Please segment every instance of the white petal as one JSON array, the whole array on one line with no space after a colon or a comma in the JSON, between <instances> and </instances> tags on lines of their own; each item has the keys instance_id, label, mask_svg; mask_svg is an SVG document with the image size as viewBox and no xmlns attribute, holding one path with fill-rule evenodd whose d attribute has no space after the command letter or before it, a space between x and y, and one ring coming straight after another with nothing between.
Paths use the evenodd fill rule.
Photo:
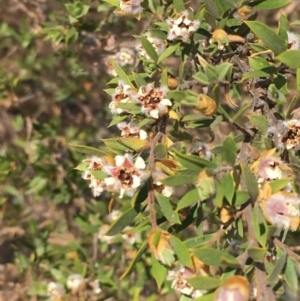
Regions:
<instances>
[{"instance_id":1,"label":"white petal","mask_svg":"<svg viewBox=\"0 0 300 301\"><path fill-rule=\"evenodd\" d=\"M162 99L160 103L161 104L168 106L172 106L172 102L168 99Z\"/></svg>"},{"instance_id":2,"label":"white petal","mask_svg":"<svg viewBox=\"0 0 300 301\"><path fill-rule=\"evenodd\" d=\"M158 119L159 117L159 111L156 109L150 111L150 116L155 119Z\"/></svg>"},{"instance_id":3,"label":"white petal","mask_svg":"<svg viewBox=\"0 0 300 301\"><path fill-rule=\"evenodd\" d=\"M116 165L117 167L121 167L124 163L125 162L125 158L123 156L119 155L117 155L116 157L115 155L115 159Z\"/></svg>"},{"instance_id":4,"label":"white petal","mask_svg":"<svg viewBox=\"0 0 300 301\"><path fill-rule=\"evenodd\" d=\"M139 136L141 140L146 140L148 136L147 132L143 130L140 130L139 132Z\"/></svg>"},{"instance_id":5,"label":"white petal","mask_svg":"<svg viewBox=\"0 0 300 301\"><path fill-rule=\"evenodd\" d=\"M144 161L142 157L137 157L135 162L134 166L139 169L145 169L146 167L145 161Z\"/></svg>"},{"instance_id":6,"label":"white petal","mask_svg":"<svg viewBox=\"0 0 300 301\"><path fill-rule=\"evenodd\" d=\"M134 175L133 177L132 175L133 179L132 188L137 188L141 186L141 178L139 177Z\"/></svg>"}]
</instances>

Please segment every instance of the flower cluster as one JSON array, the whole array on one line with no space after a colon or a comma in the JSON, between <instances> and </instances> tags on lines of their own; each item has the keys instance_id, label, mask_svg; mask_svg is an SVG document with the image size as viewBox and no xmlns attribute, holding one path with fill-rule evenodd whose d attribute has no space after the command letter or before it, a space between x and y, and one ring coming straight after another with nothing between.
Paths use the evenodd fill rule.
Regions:
<instances>
[{"instance_id":1,"label":"flower cluster","mask_svg":"<svg viewBox=\"0 0 300 301\"><path fill-rule=\"evenodd\" d=\"M176 40L181 40L185 42L188 40L192 33L193 33L198 30L199 26L200 26L200 22L196 20L194 21L190 20L189 17L189 13L188 11L184 11L180 13L174 18L169 18L165 21L170 26L168 34L167 39L172 41L173 40L178 39Z\"/></svg>"},{"instance_id":2,"label":"flower cluster","mask_svg":"<svg viewBox=\"0 0 300 301\"><path fill-rule=\"evenodd\" d=\"M148 174L145 169L146 167L144 160L140 157L136 157L135 163L133 163L133 157L129 154L125 154L124 156L118 155L115 158L108 156L101 158L94 156L83 161L83 162L88 163L88 165L82 176L84 180L89 180L90 184L89 186L92 190L92 192L95 197L100 196L104 190L115 193L119 193L120 199L125 195L132 197L140 186L141 187L148 177Z\"/></svg>"},{"instance_id":3,"label":"flower cluster","mask_svg":"<svg viewBox=\"0 0 300 301\"><path fill-rule=\"evenodd\" d=\"M151 118L157 119L161 116L168 113L168 107L172 105L171 101L165 97L167 96L168 89L165 87L154 88L154 84L150 83L145 86L141 86L138 91L120 81L119 82L116 88L115 92L112 96L112 100L109 106L110 109L113 114L120 114L127 111L119 107L120 104L125 103L135 103L141 106L141 114Z\"/></svg>"},{"instance_id":4,"label":"flower cluster","mask_svg":"<svg viewBox=\"0 0 300 301\"><path fill-rule=\"evenodd\" d=\"M133 137L134 138L138 138L142 140L146 140L148 136L147 132L143 130L138 127L137 123L136 123L132 121L128 123L126 122L124 122L118 123L117 126L121 131L121 136L125 138Z\"/></svg>"},{"instance_id":5,"label":"flower cluster","mask_svg":"<svg viewBox=\"0 0 300 301\"><path fill-rule=\"evenodd\" d=\"M152 45L158 55L160 55L166 49L166 45L165 41L156 37L154 37L149 33L145 33L145 35L144 35L147 39ZM150 58L146 51L142 45L143 44L138 44L136 48L137 52L138 52L139 56L147 59L151 59Z\"/></svg>"},{"instance_id":6,"label":"flower cluster","mask_svg":"<svg viewBox=\"0 0 300 301\"><path fill-rule=\"evenodd\" d=\"M95 280L85 279L82 275L78 274L72 274L67 278L66 285L67 289L74 295L76 294L83 293L90 295L96 295L100 294L102 290L101 290L98 279ZM54 282L50 282L47 286L47 294L50 298L50 300L56 301L61 300L66 294L66 290L64 286L62 284Z\"/></svg>"}]
</instances>

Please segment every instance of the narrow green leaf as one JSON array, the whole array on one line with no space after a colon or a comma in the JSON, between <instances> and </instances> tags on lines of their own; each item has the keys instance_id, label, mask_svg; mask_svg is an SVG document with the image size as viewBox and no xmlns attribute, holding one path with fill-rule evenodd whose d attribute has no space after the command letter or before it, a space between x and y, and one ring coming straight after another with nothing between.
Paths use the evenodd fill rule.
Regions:
<instances>
[{"instance_id":1,"label":"narrow green leaf","mask_svg":"<svg viewBox=\"0 0 300 301\"><path fill-rule=\"evenodd\" d=\"M229 136L224 140L223 145L224 153L226 160L229 163L227 164L233 165L235 164L237 148L236 149L236 145L232 137L230 136Z\"/></svg>"},{"instance_id":2,"label":"narrow green leaf","mask_svg":"<svg viewBox=\"0 0 300 301\"><path fill-rule=\"evenodd\" d=\"M180 45L180 43L176 43L174 44L169 46L164 52L160 54L158 59L157 62L158 64L171 55L175 52Z\"/></svg>"},{"instance_id":3,"label":"narrow green leaf","mask_svg":"<svg viewBox=\"0 0 300 301\"><path fill-rule=\"evenodd\" d=\"M265 59L261 57L250 57L248 58L250 67L254 70L260 70L267 67L270 67L270 63Z\"/></svg>"},{"instance_id":4,"label":"narrow green leaf","mask_svg":"<svg viewBox=\"0 0 300 301\"><path fill-rule=\"evenodd\" d=\"M217 167L215 163L212 162L194 155L188 155L178 152L177 151L174 157L181 165L190 170L196 171L201 171L204 167L215 168Z\"/></svg>"},{"instance_id":5,"label":"narrow green leaf","mask_svg":"<svg viewBox=\"0 0 300 301\"><path fill-rule=\"evenodd\" d=\"M299 92L300 90L300 68L297 68L296 73L296 87Z\"/></svg>"},{"instance_id":6,"label":"narrow green leaf","mask_svg":"<svg viewBox=\"0 0 300 301\"><path fill-rule=\"evenodd\" d=\"M167 177L161 180L162 183L167 186L171 186L174 187L188 184L192 184L196 182L197 181L197 177L198 175L194 173L189 173L191 174L179 174Z\"/></svg>"},{"instance_id":7,"label":"narrow green leaf","mask_svg":"<svg viewBox=\"0 0 300 301\"><path fill-rule=\"evenodd\" d=\"M241 191L239 190L235 192L235 195L233 199L233 205L236 207L240 206L244 204L250 199L250 195L249 194L247 191Z\"/></svg>"},{"instance_id":8,"label":"narrow green leaf","mask_svg":"<svg viewBox=\"0 0 300 301\"><path fill-rule=\"evenodd\" d=\"M142 76L141 77L139 73L134 73L133 71L134 80L138 88L140 88L142 86L146 86L147 83Z\"/></svg>"},{"instance_id":9,"label":"narrow green leaf","mask_svg":"<svg viewBox=\"0 0 300 301\"><path fill-rule=\"evenodd\" d=\"M287 258L286 265L284 271L284 278L286 282L291 289L294 293L295 294L297 293L299 284L298 279L298 277L296 269L296 265L300 263L298 263L296 264L292 258L288 256Z\"/></svg>"},{"instance_id":10,"label":"narrow green leaf","mask_svg":"<svg viewBox=\"0 0 300 301\"><path fill-rule=\"evenodd\" d=\"M193 264L190 253L188 249L182 241L175 237L176 236L171 235L170 239L170 243L172 247L172 248L176 255L180 263L189 268L193 268Z\"/></svg>"},{"instance_id":11,"label":"narrow green leaf","mask_svg":"<svg viewBox=\"0 0 300 301\"><path fill-rule=\"evenodd\" d=\"M275 9L280 8L290 3L292 1L290 0L265 0L263 1L255 1L250 3L253 7L260 10L264 10Z\"/></svg>"},{"instance_id":12,"label":"narrow green leaf","mask_svg":"<svg viewBox=\"0 0 300 301\"><path fill-rule=\"evenodd\" d=\"M275 193L281 190L287 186L287 185L291 183L291 179L276 179L278 180L274 180L270 182L269 181L269 185L270 185L272 189L272 193Z\"/></svg>"},{"instance_id":13,"label":"narrow green leaf","mask_svg":"<svg viewBox=\"0 0 300 301\"><path fill-rule=\"evenodd\" d=\"M147 243L145 240L141 246L135 256L132 260L129 265L120 277L119 279L122 280L131 274L135 266L140 259L143 254L144 254L147 247Z\"/></svg>"},{"instance_id":14,"label":"narrow green leaf","mask_svg":"<svg viewBox=\"0 0 300 301\"><path fill-rule=\"evenodd\" d=\"M192 301L213 301L214 299L215 294L213 293L207 293L209 294L202 295L202 296L195 299Z\"/></svg>"},{"instance_id":15,"label":"narrow green leaf","mask_svg":"<svg viewBox=\"0 0 300 301\"><path fill-rule=\"evenodd\" d=\"M166 68L164 68L161 74L161 86L168 86L168 69Z\"/></svg>"},{"instance_id":16,"label":"narrow green leaf","mask_svg":"<svg viewBox=\"0 0 300 301\"><path fill-rule=\"evenodd\" d=\"M115 115L112 120L108 127L108 128L121 122L127 118L127 115Z\"/></svg>"},{"instance_id":17,"label":"narrow green leaf","mask_svg":"<svg viewBox=\"0 0 300 301\"><path fill-rule=\"evenodd\" d=\"M250 78L267 78L271 76L269 75L276 73L277 71L276 67L270 66L271 67L267 67L263 68L260 70L251 71L244 74L241 80L241 82L242 82Z\"/></svg>"},{"instance_id":18,"label":"narrow green leaf","mask_svg":"<svg viewBox=\"0 0 300 301\"><path fill-rule=\"evenodd\" d=\"M283 63L287 66L294 69L300 68L300 50L288 50L275 57L277 60Z\"/></svg>"},{"instance_id":19,"label":"narrow green leaf","mask_svg":"<svg viewBox=\"0 0 300 301\"><path fill-rule=\"evenodd\" d=\"M111 225L109 229L105 235L110 236L116 235L117 234L132 222L139 213L141 210L139 206L135 206L137 207L131 208L126 211Z\"/></svg>"},{"instance_id":20,"label":"narrow green leaf","mask_svg":"<svg viewBox=\"0 0 300 301\"><path fill-rule=\"evenodd\" d=\"M194 78L200 82L206 85L210 85L211 83L207 75L200 71L194 75L193 74L193 78Z\"/></svg>"},{"instance_id":21,"label":"narrow green leaf","mask_svg":"<svg viewBox=\"0 0 300 301\"><path fill-rule=\"evenodd\" d=\"M252 214L253 226L255 234L255 236L258 242L264 247L266 246L267 238L268 238L267 225L262 213L261 209L257 203L255 203Z\"/></svg>"},{"instance_id":22,"label":"narrow green leaf","mask_svg":"<svg viewBox=\"0 0 300 301\"><path fill-rule=\"evenodd\" d=\"M275 31L263 23L256 21L244 21L246 24L253 32L258 38L262 40L265 45L273 51L275 55L278 55L286 50L285 43L285 41L278 36Z\"/></svg>"},{"instance_id":23,"label":"narrow green leaf","mask_svg":"<svg viewBox=\"0 0 300 301\"><path fill-rule=\"evenodd\" d=\"M216 194L213 200L214 207L215 206L219 208L221 208L223 204L224 194L224 190L222 184L218 181L216 179L215 184L216 190Z\"/></svg>"},{"instance_id":24,"label":"narrow green leaf","mask_svg":"<svg viewBox=\"0 0 300 301\"><path fill-rule=\"evenodd\" d=\"M232 204L232 200L235 192L235 186L234 181L230 173L228 173L223 177L222 184L222 185L225 197L230 204Z\"/></svg>"},{"instance_id":25,"label":"narrow green leaf","mask_svg":"<svg viewBox=\"0 0 300 301\"><path fill-rule=\"evenodd\" d=\"M214 236L214 234L206 234L208 235L194 237L186 240L183 242L186 246L188 248L197 248L201 246L203 246L209 242Z\"/></svg>"},{"instance_id":26,"label":"narrow green leaf","mask_svg":"<svg viewBox=\"0 0 300 301\"><path fill-rule=\"evenodd\" d=\"M112 59L111 63L113 67L113 68L117 74L124 83L134 88L134 86L131 81L126 74L118 64L113 60Z\"/></svg>"},{"instance_id":27,"label":"narrow green leaf","mask_svg":"<svg viewBox=\"0 0 300 301\"><path fill-rule=\"evenodd\" d=\"M286 263L287 256L286 253L283 253L276 262L275 265L275 266L271 272L267 277L268 282L273 283L271 282L277 281L278 277L281 273Z\"/></svg>"},{"instance_id":28,"label":"narrow green leaf","mask_svg":"<svg viewBox=\"0 0 300 301\"><path fill-rule=\"evenodd\" d=\"M193 189L186 193L179 201L177 205L176 211L178 211L182 209L193 205L199 201L199 196L198 189Z\"/></svg>"},{"instance_id":29,"label":"narrow green leaf","mask_svg":"<svg viewBox=\"0 0 300 301\"><path fill-rule=\"evenodd\" d=\"M287 42L288 38L287 32L290 30L290 25L288 20L285 15L281 13L280 16L278 30L278 34L283 40Z\"/></svg>"},{"instance_id":30,"label":"narrow green leaf","mask_svg":"<svg viewBox=\"0 0 300 301\"><path fill-rule=\"evenodd\" d=\"M153 254L152 253L151 261L152 263L151 268L151 272L157 284L157 285L159 291L166 278L168 272L168 268L162 264L157 260Z\"/></svg>"},{"instance_id":31,"label":"narrow green leaf","mask_svg":"<svg viewBox=\"0 0 300 301\"><path fill-rule=\"evenodd\" d=\"M158 55L155 49L150 41L146 38L142 36L140 39L142 44L142 45L149 56L152 60L156 63L158 59Z\"/></svg>"},{"instance_id":32,"label":"narrow green leaf","mask_svg":"<svg viewBox=\"0 0 300 301\"><path fill-rule=\"evenodd\" d=\"M169 199L164 196L161 194L155 191L155 195L158 203L160 207L162 212L167 219L170 223L181 224L181 222L178 213L174 211Z\"/></svg>"},{"instance_id":33,"label":"narrow green leaf","mask_svg":"<svg viewBox=\"0 0 300 301\"><path fill-rule=\"evenodd\" d=\"M216 6L214 2L215 1L208 0L204 0L205 4L205 8L208 13L213 17L216 19L219 17L218 11Z\"/></svg>"},{"instance_id":34,"label":"narrow green leaf","mask_svg":"<svg viewBox=\"0 0 300 301\"><path fill-rule=\"evenodd\" d=\"M249 193L253 201L257 201L256 200L258 196L258 186L257 181L254 175L251 171L249 167L247 166L242 165L241 167L242 169L242 175Z\"/></svg>"},{"instance_id":35,"label":"narrow green leaf","mask_svg":"<svg viewBox=\"0 0 300 301\"><path fill-rule=\"evenodd\" d=\"M197 276L189 278L188 279L188 283L192 285L195 289L204 290L210 290L218 287L221 285L221 281L220 279L208 276Z\"/></svg>"}]
</instances>

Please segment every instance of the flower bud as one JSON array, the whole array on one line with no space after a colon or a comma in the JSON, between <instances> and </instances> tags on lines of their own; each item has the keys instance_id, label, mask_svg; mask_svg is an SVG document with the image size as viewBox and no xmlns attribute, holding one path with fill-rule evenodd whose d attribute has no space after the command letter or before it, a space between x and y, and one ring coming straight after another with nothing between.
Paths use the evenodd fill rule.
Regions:
<instances>
[{"instance_id":1,"label":"flower bud","mask_svg":"<svg viewBox=\"0 0 300 301\"><path fill-rule=\"evenodd\" d=\"M174 78L168 78L167 82L168 84L168 88L172 90L176 89L178 86L178 80Z\"/></svg>"},{"instance_id":2,"label":"flower bud","mask_svg":"<svg viewBox=\"0 0 300 301\"><path fill-rule=\"evenodd\" d=\"M250 284L247 279L241 276L232 276L225 280L221 286L216 290L214 297L214 301L247 301L249 300L250 290Z\"/></svg>"},{"instance_id":3,"label":"flower bud","mask_svg":"<svg viewBox=\"0 0 300 301\"><path fill-rule=\"evenodd\" d=\"M222 44L228 44L228 34L222 29L217 29L213 32L212 37L213 42L219 43Z\"/></svg>"},{"instance_id":4,"label":"flower bud","mask_svg":"<svg viewBox=\"0 0 300 301\"><path fill-rule=\"evenodd\" d=\"M200 94L198 98L198 102L195 108L200 111L200 112L206 116L211 116L215 113L217 109L217 105L215 101L211 98L208 96L204 94Z\"/></svg>"}]
</instances>

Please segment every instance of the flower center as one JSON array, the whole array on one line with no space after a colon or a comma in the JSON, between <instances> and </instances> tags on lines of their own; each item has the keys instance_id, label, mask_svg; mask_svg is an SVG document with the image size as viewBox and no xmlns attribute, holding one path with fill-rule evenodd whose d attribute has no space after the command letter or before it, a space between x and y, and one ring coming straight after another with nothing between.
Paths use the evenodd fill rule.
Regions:
<instances>
[{"instance_id":1,"label":"flower center","mask_svg":"<svg viewBox=\"0 0 300 301\"><path fill-rule=\"evenodd\" d=\"M145 96L140 96L139 99L144 105L144 106L149 107L156 108L157 104L159 104L161 100L161 93L158 92L154 89L153 89Z\"/></svg>"}]
</instances>

